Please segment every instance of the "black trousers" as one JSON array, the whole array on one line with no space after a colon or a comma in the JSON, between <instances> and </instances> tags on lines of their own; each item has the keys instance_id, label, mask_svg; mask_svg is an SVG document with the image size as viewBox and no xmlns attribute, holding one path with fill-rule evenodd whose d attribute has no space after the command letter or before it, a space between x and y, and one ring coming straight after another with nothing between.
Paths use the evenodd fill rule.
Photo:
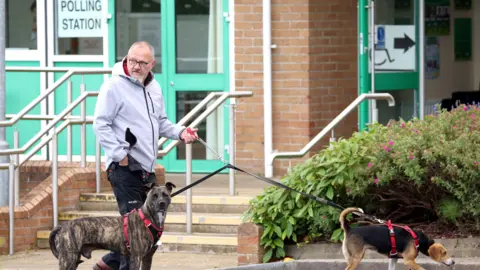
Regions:
<instances>
[{"instance_id":1,"label":"black trousers","mask_svg":"<svg viewBox=\"0 0 480 270\"><path fill-rule=\"evenodd\" d=\"M155 174L150 174L148 179L143 180L141 171L131 171L128 166L120 166L114 161L107 170L107 177L112 187L118 205L119 211L122 216L135 209L141 208L146 199L146 196L149 190L150 183L156 183L157 181ZM112 269L118 269L122 270L129 269L129 256L121 256L119 253L111 252L103 256L102 260Z\"/></svg>"}]
</instances>

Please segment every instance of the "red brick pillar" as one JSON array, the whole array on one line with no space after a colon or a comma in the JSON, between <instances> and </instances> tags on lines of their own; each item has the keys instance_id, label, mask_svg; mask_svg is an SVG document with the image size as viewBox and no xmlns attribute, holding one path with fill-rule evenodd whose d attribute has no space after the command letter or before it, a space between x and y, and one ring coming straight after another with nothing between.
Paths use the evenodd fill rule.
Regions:
<instances>
[{"instance_id":1,"label":"red brick pillar","mask_svg":"<svg viewBox=\"0 0 480 270\"><path fill-rule=\"evenodd\" d=\"M260 244L260 241L263 234L263 227L260 226L253 223L242 223L238 228L238 251L237 249L238 257L238 265L257 264L262 262L265 252L263 248Z\"/></svg>"}]
</instances>

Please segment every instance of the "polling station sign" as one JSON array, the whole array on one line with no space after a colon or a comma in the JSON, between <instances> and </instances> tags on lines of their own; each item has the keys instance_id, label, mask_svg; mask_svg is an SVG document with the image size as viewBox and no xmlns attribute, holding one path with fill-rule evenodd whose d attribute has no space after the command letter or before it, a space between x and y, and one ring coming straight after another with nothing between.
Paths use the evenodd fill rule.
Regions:
<instances>
[{"instance_id":1,"label":"polling station sign","mask_svg":"<svg viewBox=\"0 0 480 270\"><path fill-rule=\"evenodd\" d=\"M57 0L57 34L59 38L84 37L103 37L102 28L102 0Z\"/></svg>"}]
</instances>

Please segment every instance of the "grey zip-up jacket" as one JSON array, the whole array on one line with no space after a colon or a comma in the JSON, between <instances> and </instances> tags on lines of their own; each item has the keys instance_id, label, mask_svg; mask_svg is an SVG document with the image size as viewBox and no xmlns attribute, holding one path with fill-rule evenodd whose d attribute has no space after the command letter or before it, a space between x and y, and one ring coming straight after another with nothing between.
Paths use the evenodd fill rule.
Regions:
<instances>
[{"instance_id":1,"label":"grey zip-up jacket","mask_svg":"<svg viewBox=\"0 0 480 270\"><path fill-rule=\"evenodd\" d=\"M113 68L112 77L105 81L101 87L95 108L93 128L100 144L103 148L106 156L106 167L112 162L120 162L128 153L148 172L154 172L158 150L158 141L160 137L164 137L175 140L180 140L180 135L184 128L170 122L167 118L164 105L164 101L160 86L151 72L145 81L145 87L137 80L127 75L124 68L125 59L115 64ZM137 143L129 152L129 145L125 139L125 132L128 127L137 138Z\"/></svg>"}]
</instances>

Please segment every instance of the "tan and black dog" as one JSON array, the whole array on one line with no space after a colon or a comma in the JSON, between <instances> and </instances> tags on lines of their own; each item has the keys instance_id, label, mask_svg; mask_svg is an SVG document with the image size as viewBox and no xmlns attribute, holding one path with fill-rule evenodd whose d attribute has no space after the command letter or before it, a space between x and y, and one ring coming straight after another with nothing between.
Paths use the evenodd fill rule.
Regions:
<instances>
[{"instance_id":1,"label":"tan and black dog","mask_svg":"<svg viewBox=\"0 0 480 270\"><path fill-rule=\"evenodd\" d=\"M364 212L359 208L346 208L341 213L339 219L342 228L344 232L344 238L342 248L344 256L347 261L347 270L352 270L357 268L364 256L366 250L370 249L384 255L389 256L392 249L389 228L383 224L375 225L362 226L354 228L350 228L349 224L345 221L348 214L353 213ZM394 227L394 231L396 246L398 257L403 258L405 266L409 269L414 270L420 270L424 269L415 262L418 252L414 240L411 233L402 228ZM429 257L435 261L451 267L455 262L448 254L446 249L441 243L436 243L421 231L413 230L418 240L418 251ZM394 269L397 259L390 259L389 269Z\"/></svg>"},{"instance_id":2,"label":"tan and black dog","mask_svg":"<svg viewBox=\"0 0 480 270\"><path fill-rule=\"evenodd\" d=\"M176 186L168 181L164 186L154 184L149 191L145 202L141 208L128 214L128 218L120 217L89 217L76 219L56 227L50 234L49 240L50 248L53 254L59 261L59 270L68 270L77 269L78 265L82 262L81 255L90 260L92 251L98 249L104 249L130 256L130 269L143 269L151 269L152 258L157 248L155 239L152 232L152 228L161 228L158 237L160 237L166 217L167 210L171 202L171 191ZM151 221L152 225L148 226ZM127 237L124 236L126 231Z\"/></svg>"}]
</instances>

